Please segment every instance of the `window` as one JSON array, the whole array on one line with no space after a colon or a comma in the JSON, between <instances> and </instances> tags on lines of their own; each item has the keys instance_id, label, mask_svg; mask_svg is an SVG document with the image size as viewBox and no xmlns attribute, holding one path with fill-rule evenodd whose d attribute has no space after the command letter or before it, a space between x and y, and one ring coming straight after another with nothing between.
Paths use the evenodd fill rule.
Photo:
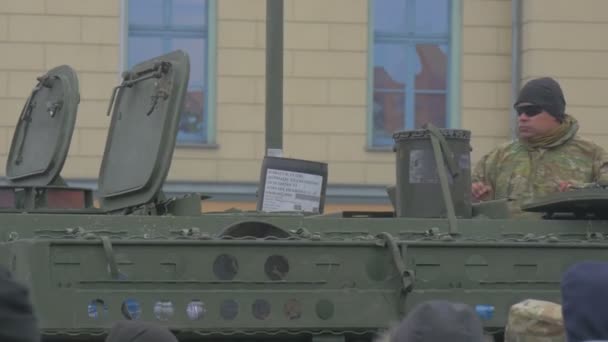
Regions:
<instances>
[{"instance_id":1,"label":"window","mask_svg":"<svg viewBox=\"0 0 608 342\"><path fill-rule=\"evenodd\" d=\"M127 64L128 68L144 60L178 49L183 50L190 55L190 76L188 88L180 121L177 143L195 145L212 143L210 116L210 92L213 88L209 72L210 68L209 63L210 54L209 33L211 16L209 7L212 0L126 0L128 4Z\"/></svg>"},{"instance_id":2,"label":"window","mask_svg":"<svg viewBox=\"0 0 608 342\"><path fill-rule=\"evenodd\" d=\"M430 122L440 127L447 127L449 123L448 113L448 80L450 37L450 0L373 0L373 42L371 76L373 80L370 86L372 92L370 114L370 146L375 147L393 146L392 134L399 130L419 128L425 123Z\"/></svg>"}]
</instances>

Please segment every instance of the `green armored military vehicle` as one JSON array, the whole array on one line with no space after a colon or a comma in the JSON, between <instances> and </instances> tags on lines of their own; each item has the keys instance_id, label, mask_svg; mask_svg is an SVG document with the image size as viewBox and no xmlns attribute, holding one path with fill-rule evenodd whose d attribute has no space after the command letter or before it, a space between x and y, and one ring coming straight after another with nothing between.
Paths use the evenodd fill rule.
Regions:
<instances>
[{"instance_id":1,"label":"green armored military vehicle","mask_svg":"<svg viewBox=\"0 0 608 342\"><path fill-rule=\"evenodd\" d=\"M606 259L608 224L604 220L607 192L601 187L556 195L529 205L527 209L552 214L548 220L512 220L503 200L471 206L469 193L470 173L468 131L432 128L396 133L398 185L393 191L395 212L350 212L323 214L321 208L310 214L304 211L200 213L200 195L166 198L161 191L171 160L176 136L177 122L188 78L188 55L178 51L140 63L124 74L110 104L111 121L99 179L100 208L93 207L92 190L66 186L59 175L67 152L78 105L78 76L67 66L55 68L39 79L20 116L5 171L10 184L1 187L0 261L29 286L45 341L101 341L114 321L124 319L152 321L170 327L181 340L217 340L250 339L367 341L418 303L430 299L445 299L465 302L477 308L489 332L498 332L504 327L509 306L526 298L558 301L560 273L574 262L586 259ZM263 172L282 165L268 163Z\"/></svg>"},{"instance_id":2,"label":"green armored military vehicle","mask_svg":"<svg viewBox=\"0 0 608 342\"><path fill-rule=\"evenodd\" d=\"M400 132L395 135L397 186L389 190L396 210L389 212L357 212L323 213L323 196L329 166L318 163L267 156L261 174L259 211L200 213L201 196L194 194L178 198L165 196L161 189L171 163L179 117L189 73L189 56L180 50L142 62L123 74L123 82L115 88L109 106L111 121L98 182L99 207L95 207L91 189L68 187L59 175L68 151L79 100L78 75L68 66L57 67L40 78L20 115L7 163L7 184L0 188L0 262L28 285L45 341L102 341L115 320L149 320L170 328L181 341L279 340L288 341L371 341L378 331L399 320L412 306L429 299L444 299L465 302L476 308L490 334L501 335L510 305L529 298L559 301L560 274L573 263L584 259L606 260L608 224L605 220L608 192L600 187L559 194L528 205L526 210L544 213L544 219L515 220L509 216L506 200L473 205L470 198L470 152L468 131L433 128ZM266 203L272 190L287 193L300 201L291 210ZM314 190L304 196L294 196L301 183ZM286 187L270 182L275 175Z\"/></svg>"}]
</instances>

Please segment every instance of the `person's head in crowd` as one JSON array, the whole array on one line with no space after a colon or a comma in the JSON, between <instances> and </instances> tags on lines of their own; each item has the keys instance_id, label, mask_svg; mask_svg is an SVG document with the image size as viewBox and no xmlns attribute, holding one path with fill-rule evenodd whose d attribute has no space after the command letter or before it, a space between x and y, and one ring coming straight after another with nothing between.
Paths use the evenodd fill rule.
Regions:
<instances>
[{"instance_id":1,"label":"person's head in crowd","mask_svg":"<svg viewBox=\"0 0 608 342\"><path fill-rule=\"evenodd\" d=\"M595 340L608 340L608 262L585 261L573 265L564 272L561 283L562 313L568 342L579 342Z\"/></svg>"},{"instance_id":2,"label":"person's head in crowd","mask_svg":"<svg viewBox=\"0 0 608 342\"><path fill-rule=\"evenodd\" d=\"M410 313L397 325L382 335L376 342L434 342L439 341L462 342L480 342L484 341L483 328L481 321L474 310L469 306L465 304L438 300L434 300L421 303L414 307Z\"/></svg>"},{"instance_id":3,"label":"person's head in crowd","mask_svg":"<svg viewBox=\"0 0 608 342\"><path fill-rule=\"evenodd\" d=\"M565 333L563 324L562 311L561 305L556 303L542 300L531 299L527 299L511 306L509 312L504 337L504 342L566 342Z\"/></svg>"},{"instance_id":4,"label":"person's head in crowd","mask_svg":"<svg viewBox=\"0 0 608 342\"><path fill-rule=\"evenodd\" d=\"M5 342L36 342L40 341L40 333L37 320L30 300L28 288L13 278L9 271L0 266L0 341Z\"/></svg>"},{"instance_id":5,"label":"person's head in crowd","mask_svg":"<svg viewBox=\"0 0 608 342\"><path fill-rule=\"evenodd\" d=\"M126 320L116 322L111 329L111 330L105 341L106 342L178 342L177 338L165 327L145 322Z\"/></svg>"}]
</instances>

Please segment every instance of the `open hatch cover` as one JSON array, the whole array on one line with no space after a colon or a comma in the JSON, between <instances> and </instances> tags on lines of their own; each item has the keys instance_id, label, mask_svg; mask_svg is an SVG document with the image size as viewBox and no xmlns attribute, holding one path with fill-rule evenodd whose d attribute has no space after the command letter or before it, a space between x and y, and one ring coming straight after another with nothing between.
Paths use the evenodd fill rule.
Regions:
<instances>
[{"instance_id":1,"label":"open hatch cover","mask_svg":"<svg viewBox=\"0 0 608 342\"><path fill-rule=\"evenodd\" d=\"M109 113L112 117L99 176L99 194L101 206L105 211L113 211L148 203L154 199L160 191L169 170L175 144L179 120L188 84L190 67L188 55L179 49L170 53L139 63L123 74L122 84L115 88L110 102Z\"/></svg>"},{"instance_id":2,"label":"open hatch cover","mask_svg":"<svg viewBox=\"0 0 608 342\"><path fill-rule=\"evenodd\" d=\"M64 164L69 148L74 128L78 105L80 100L78 79L75 71L67 65L62 65L49 70L46 74L38 78L38 83L31 92L22 111L13 136L6 167L7 177L13 185L31 186L45 186L51 184L59 175Z\"/></svg>"},{"instance_id":3,"label":"open hatch cover","mask_svg":"<svg viewBox=\"0 0 608 342\"><path fill-rule=\"evenodd\" d=\"M595 187L585 188L550 194L543 197L522 205L522 210L530 212L559 213L591 214L598 215L603 217L608 216L605 209L608 208L608 189L599 186Z\"/></svg>"}]
</instances>

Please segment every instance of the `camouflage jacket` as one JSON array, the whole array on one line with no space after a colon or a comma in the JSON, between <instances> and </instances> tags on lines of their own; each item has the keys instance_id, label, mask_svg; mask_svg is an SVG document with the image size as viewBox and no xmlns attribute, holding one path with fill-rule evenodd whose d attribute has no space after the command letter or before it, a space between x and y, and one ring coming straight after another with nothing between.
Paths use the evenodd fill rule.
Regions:
<instances>
[{"instance_id":1,"label":"camouflage jacket","mask_svg":"<svg viewBox=\"0 0 608 342\"><path fill-rule=\"evenodd\" d=\"M472 175L472 182L482 182L492 187L493 191L492 198L487 199L499 199L508 198L514 200L513 207L517 208L522 204L535 198L559 191L560 180L570 182L577 186L595 182L608 186L608 153L600 146L576 135L579 126L575 124L570 131L557 141L543 148L532 148L519 141L515 141L504 144L483 157L476 166Z\"/></svg>"}]
</instances>

